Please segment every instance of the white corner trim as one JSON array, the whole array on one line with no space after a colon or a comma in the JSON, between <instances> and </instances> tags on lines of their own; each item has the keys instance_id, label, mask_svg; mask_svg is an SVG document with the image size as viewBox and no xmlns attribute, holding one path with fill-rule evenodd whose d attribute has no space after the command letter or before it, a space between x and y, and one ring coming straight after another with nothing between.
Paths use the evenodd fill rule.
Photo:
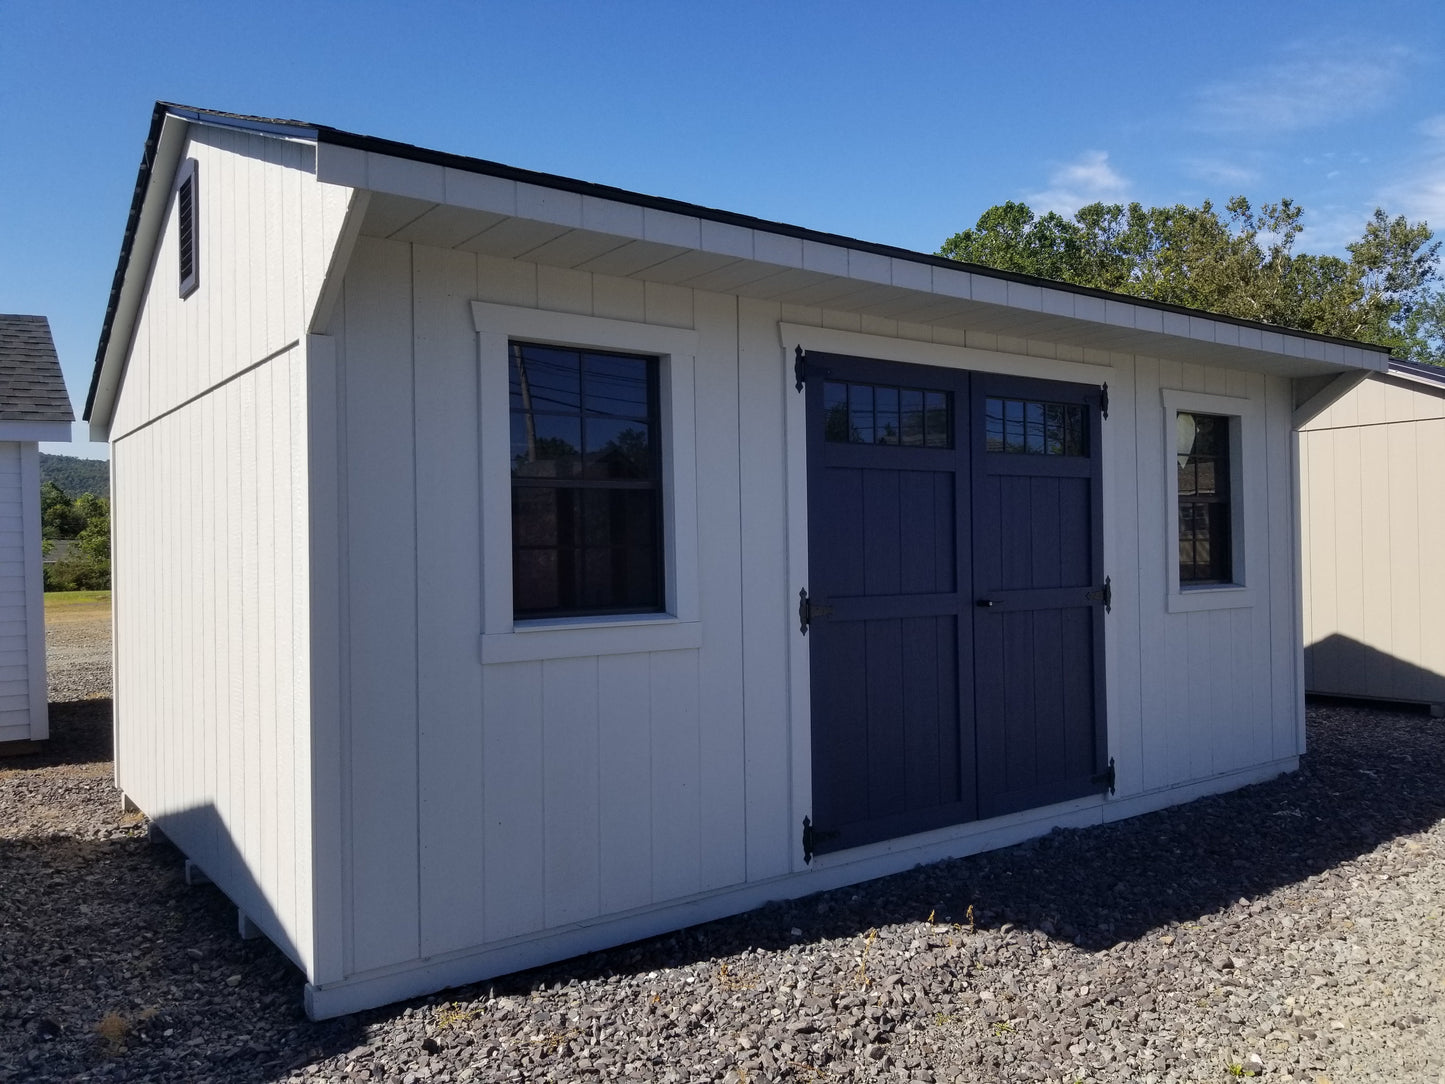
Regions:
<instances>
[{"instance_id":1,"label":"white corner trim","mask_svg":"<svg viewBox=\"0 0 1445 1084\"><path fill-rule=\"evenodd\" d=\"M328 327L336 304L340 297L345 274L361 232L372 194L365 190L351 190L342 225L334 242L328 265L307 326L310 334L324 334Z\"/></svg>"},{"instance_id":2,"label":"white corner trim","mask_svg":"<svg viewBox=\"0 0 1445 1084\"><path fill-rule=\"evenodd\" d=\"M35 741L47 739L49 735L42 557L39 453L37 444L30 440L19 444L20 471L23 571L25 607L29 708L29 739Z\"/></svg>"},{"instance_id":3,"label":"white corner trim","mask_svg":"<svg viewBox=\"0 0 1445 1084\"><path fill-rule=\"evenodd\" d=\"M1251 398L1165 388L1161 390L1162 407L1165 493L1164 498L1166 553L1166 609L1170 614L1253 607L1257 601L1251 569L1266 567L1265 534L1268 513L1265 471L1264 404ZM1178 537L1177 414L1182 411L1219 415L1237 419L1231 433L1231 519L1234 583L1181 588L1175 541Z\"/></svg>"}]
</instances>

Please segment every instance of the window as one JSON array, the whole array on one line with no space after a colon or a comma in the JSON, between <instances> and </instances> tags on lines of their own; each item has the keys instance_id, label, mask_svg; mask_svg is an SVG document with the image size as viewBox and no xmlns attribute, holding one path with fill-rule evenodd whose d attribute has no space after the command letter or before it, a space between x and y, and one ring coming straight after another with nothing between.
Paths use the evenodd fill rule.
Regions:
<instances>
[{"instance_id":1,"label":"window","mask_svg":"<svg viewBox=\"0 0 1445 1084\"><path fill-rule=\"evenodd\" d=\"M658 612L664 609L662 476L659 443L659 363L656 357L515 342L509 344L510 423L514 616L524 618Z\"/></svg>"},{"instance_id":2,"label":"window","mask_svg":"<svg viewBox=\"0 0 1445 1084\"><path fill-rule=\"evenodd\" d=\"M186 159L182 165L179 173L176 197L176 218L179 260L179 296L184 299L194 292L199 286L197 165L195 159Z\"/></svg>"},{"instance_id":3,"label":"window","mask_svg":"<svg viewBox=\"0 0 1445 1084\"><path fill-rule=\"evenodd\" d=\"M827 381L824 388L825 439L830 442L941 448L952 447L952 428L950 424L951 396L945 391L859 383Z\"/></svg>"},{"instance_id":4,"label":"window","mask_svg":"<svg viewBox=\"0 0 1445 1084\"><path fill-rule=\"evenodd\" d=\"M1267 572L1266 553L1273 510L1267 498L1269 479L1265 465L1269 456L1263 398L1161 388L1164 467L1165 489L1166 609L1170 613L1253 607L1256 593Z\"/></svg>"},{"instance_id":5,"label":"window","mask_svg":"<svg viewBox=\"0 0 1445 1084\"><path fill-rule=\"evenodd\" d=\"M1080 457L1089 455L1084 429L1084 410L1083 405L988 397L985 402L986 450L993 453Z\"/></svg>"},{"instance_id":6,"label":"window","mask_svg":"<svg viewBox=\"0 0 1445 1084\"><path fill-rule=\"evenodd\" d=\"M1231 470L1229 421L1227 417L1182 411L1177 413L1178 526L1179 575L1181 585L1232 583Z\"/></svg>"}]
</instances>

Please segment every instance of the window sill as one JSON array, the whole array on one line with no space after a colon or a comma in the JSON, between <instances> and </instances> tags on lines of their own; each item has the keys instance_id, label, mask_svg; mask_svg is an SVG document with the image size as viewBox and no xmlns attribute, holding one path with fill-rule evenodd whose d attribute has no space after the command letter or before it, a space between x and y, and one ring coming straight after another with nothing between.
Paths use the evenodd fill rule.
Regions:
<instances>
[{"instance_id":1,"label":"window sill","mask_svg":"<svg viewBox=\"0 0 1445 1084\"><path fill-rule=\"evenodd\" d=\"M1167 598L1167 612L1174 613L1250 608L1255 605L1255 590L1242 585L1209 585L1171 590Z\"/></svg>"},{"instance_id":2,"label":"window sill","mask_svg":"<svg viewBox=\"0 0 1445 1084\"><path fill-rule=\"evenodd\" d=\"M579 657L696 649L702 645L702 622L680 621L670 614L610 616L531 621L517 624L513 632L481 635L481 663L486 664L535 661L553 658Z\"/></svg>"}]
</instances>

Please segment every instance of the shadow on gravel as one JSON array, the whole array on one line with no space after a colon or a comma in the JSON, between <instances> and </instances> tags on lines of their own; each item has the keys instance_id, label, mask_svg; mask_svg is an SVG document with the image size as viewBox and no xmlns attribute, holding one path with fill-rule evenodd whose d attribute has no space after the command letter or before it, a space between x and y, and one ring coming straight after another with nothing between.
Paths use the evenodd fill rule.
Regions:
<instances>
[{"instance_id":1,"label":"shadow on gravel","mask_svg":"<svg viewBox=\"0 0 1445 1084\"><path fill-rule=\"evenodd\" d=\"M530 991L578 980L654 970L826 938L853 938L882 925L936 920L967 923L968 908L982 929L1012 922L1094 951L1140 937L1160 925L1191 921L1311 877L1347 876L1334 868L1391 840L1427 829L1445 816L1445 725L1428 718L1365 709L1315 706L1310 710L1310 753L1293 776L1109 826L1057 832L1040 840L794 901L440 995L441 1002ZM215 887L185 887L180 853L166 845L151 845L134 829L109 841L50 838L0 842L0 885L6 885L0 935L0 1080L268 1081L348 1052L366 1042L368 1026L408 1011L396 1005L322 1023L309 1023L301 1011L301 974L269 941L237 939L234 908ZM77 735L59 742L46 756L99 756L96 735ZM88 700L78 708L77 729L94 726L109 702ZM63 894L68 905L42 904Z\"/></svg>"},{"instance_id":2,"label":"shadow on gravel","mask_svg":"<svg viewBox=\"0 0 1445 1084\"><path fill-rule=\"evenodd\" d=\"M793 901L494 982L496 992L518 993L567 979L650 970L740 953L750 948L781 949L801 940L789 932L799 928L803 940L856 937L877 926L935 919L966 924L969 906L979 928L1014 923L1095 951L1139 938L1161 925L1189 922L1318 875L1400 837L1425 830L1445 817L1445 724L1425 716L1335 705L1311 705L1308 754L1296 774L1119 823L1086 829L1060 830L1035 841Z\"/></svg>"},{"instance_id":3,"label":"shadow on gravel","mask_svg":"<svg viewBox=\"0 0 1445 1084\"><path fill-rule=\"evenodd\" d=\"M49 704L49 720L51 737L40 743L37 751L0 758L0 770L23 770L73 764L85 764L105 762L112 759L112 700L107 697Z\"/></svg>"},{"instance_id":4,"label":"shadow on gravel","mask_svg":"<svg viewBox=\"0 0 1445 1084\"><path fill-rule=\"evenodd\" d=\"M314 1024L303 1017L301 973L266 939L240 940L236 930L236 910L214 886L187 887L182 876L183 857L169 844L147 842L143 827L109 839L44 838L0 841L0 885L5 885L5 913L0 919L0 1082L91 1081L282 1081L295 1069L347 1052L363 1040L357 1018Z\"/></svg>"}]
</instances>

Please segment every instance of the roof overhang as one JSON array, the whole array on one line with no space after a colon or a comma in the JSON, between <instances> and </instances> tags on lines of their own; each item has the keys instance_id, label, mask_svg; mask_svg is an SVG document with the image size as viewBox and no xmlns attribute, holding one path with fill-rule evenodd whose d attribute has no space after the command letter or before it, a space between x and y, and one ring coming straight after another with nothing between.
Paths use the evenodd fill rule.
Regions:
<instances>
[{"instance_id":1,"label":"roof overhang","mask_svg":"<svg viewBox=\"0 0 1445 1084\"><path fill-rule=\"evenodd\" d=\"M1142 300L959 264L955 261L577 182L350 136L318 129L318 179L372 192L361 234L579 270L921 324L1059 343L1102 352L1165 356L1184 362L1251 369L1294 378L1347 370L1383 371L1389 358L1386 349L1217 316Z\"/></svg>"},{"instance_id":2,"label":"roof overhang","mask_svg":"<svg viewBox=\"0 0 1445 1084\"><path fill-rule=\"evenodd\" d=\"M1116 294L963 264L940 257L565 178L298 122L250 118L161 104L156 108L85 414L94 426L107 420L182 144L189 123L224 124L317 144L317 180L368 192L360 234L602 274L946 328L1061 344L1103 354L1131 354L1301 378L1353 371L1384 372L1390 359L1385 348L1219 316Z\"/></svg>"},{"instance_id":3,"label":"roof overhang","mask_svg":"<svg viewBox=\"0 0 1445 1084\"><path fill-rule=\"evenodd\" d=\"M0 420L0 441L35 442L70 442L72 438L72 430L70 421L4 420Z\"/></svg>"}]
</instances>

